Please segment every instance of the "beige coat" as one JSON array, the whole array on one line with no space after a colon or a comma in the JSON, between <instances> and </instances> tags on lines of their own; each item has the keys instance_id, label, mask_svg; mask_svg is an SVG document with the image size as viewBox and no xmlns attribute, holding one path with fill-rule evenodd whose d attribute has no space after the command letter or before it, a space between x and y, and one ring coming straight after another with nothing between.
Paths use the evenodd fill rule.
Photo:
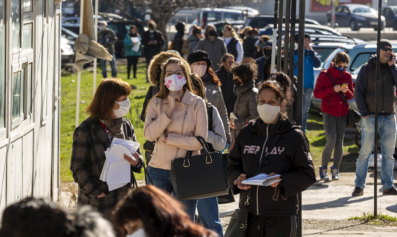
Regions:
<instances>
[{"instance_id":1,"label":"beige coat","mask_svg":"<svg viewBox=\"0 0 397 237\"><path fill-rule=\"evenodd\" d=\"M193 155L199 154L202 147L195 137L200 136L207 140L208 130L208 121L206 107L204 100L197 96L193 95L190 91L186 90L182 99L181 103L177 103L170 119L164 112L168 107L168 99L162 99L155 97L151 100L147 108L144 129L144 136L149 141L157 141L153 153L153 155L149 163L151 167L167 170L171 170L171 164L172 160L186 156L187 151L194 151ZM167 135L166 144L158 138L165 132Z\"/></svg>"}]
</instances>

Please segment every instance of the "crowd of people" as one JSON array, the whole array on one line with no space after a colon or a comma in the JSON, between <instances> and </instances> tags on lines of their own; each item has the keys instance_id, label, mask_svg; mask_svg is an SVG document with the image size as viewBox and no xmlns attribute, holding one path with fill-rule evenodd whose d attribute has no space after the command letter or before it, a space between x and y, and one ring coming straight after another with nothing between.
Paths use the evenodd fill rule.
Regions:
<instances>
[{"instance_id":1,"label":"crowd of people","mask_svg":"<svg viewBox=\"0 0 397 237\"><path fill-rule=\"evenodd\" d=\"M368 159L374 145L375 81L376 55L363 66L358 76L355 88L350 73L345 70L350 61L348 54L340 52L335 56L330 67L319 74L318 83L314 84L313 69L320 66L320 58L310 45L310 35L305 35L304 73L303 116L302 126L296 125L297 78L271 68L271 51L276 44L267 36L258 37L258 29L246 28L237 33L228 23L223 28L223 37L219 36L214 25L206 25L204 36L201 27L193 26L190 37L185 37L185 24L180 22L176 26L177 33L172 42L172 50L160 52L165 40L153 21L149 21L148 30L141 37L133 25L124 40L125 54L128 60L128 78L132 66L135 79L137 59L142 54L146 59L148 80L151 84L145 98L140 118L144 122L143 131L146 141L140 141L145 152L145 160L139 148L136 153L123 156L130 165L131 181L123 187L110 191L107 184L99 179L106 159L105 152L114 138L137 141L133 124L124 117L130 109L131 104L128 98L131 92L130 84L118 78L106 78L106 70L91 103L85 110L90 115L74 131L70 169L79 188L78 204L90 206L103 215L104 219L92 210L68 212L45 200L28 199L7 208L4 214L0 237L27 230L40 236L42 225L34 225L39 211L58 227L58 232L47 236L92 236L81 234L87 231L109 231L118 236L136 237L141 236L225 236L219 214L218 197L177 200L175 183L172 178L172 161L188 154L195 156L207 151L228 154L226 171L229 190L234 194L240 194L239 206L242 213L247 211L242 228L247 236L295 236L298 228L298 195L316 182L315 170L312 160L309 143L306 137L308 112L312 95L322 100L323 123L327 142L322 155L322 164L319 168L319 175L322 180L330 180L327 174L328 166L333 153L332 180L338 180L343 150L343 140L350 111L348 100L355 98L363 121L361 150L357 162L357 179L353 196L363 195L368 165ZM395 57L390 41L382 40L380 54L382 80L378 83L383 93L379 105L379 129L383 154L382 167L383 194L397 195L393 182L394 153L396 134L394 103L397 80L397 69L394 61L389 60L391 56ZM260 173L276 176L270 186L250 186L242 182ZM145 170L147 186L138 187L134 174ZM113 39L105 38L110 34L103 23L103 44L111 51ZM92 221L91 229L84 229L79 221L85 216L96 217L91 219L87 217L86 222ZM297 74L297 45L295 45L295 68L286 68ZM203 138L208 144L204 148L197 137ZM233 219L225 232L230 234L233 224ZM283 56L275 55L282 58L282 70L286 67ZM201 225L194 224L197 219Z\"/></svg>"}]
</instances>

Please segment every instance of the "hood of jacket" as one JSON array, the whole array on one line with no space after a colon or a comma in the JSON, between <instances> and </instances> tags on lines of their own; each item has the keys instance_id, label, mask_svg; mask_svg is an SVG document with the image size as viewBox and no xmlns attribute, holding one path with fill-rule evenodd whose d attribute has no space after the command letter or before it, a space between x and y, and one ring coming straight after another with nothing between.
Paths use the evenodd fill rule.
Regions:
<instances>
[{"instance_id":1,"label":"hood of jacket","mask_svg":"<svg viewBox=\"0 0 397 237\"><path fill-rule=\"evenodd\" d=\"M189 65L186 61L186 60L179 56L173 53L167 52L160 52L162 53L156 55L150 62L148 69L149 73L148 72L150 84L154 86L158 86L160 78L161 72L161 67L162 63L163 63L170 58L173 57L179 58L181 61L187 65Z\"/></svg>"},{"instance_id":2,"label":"hood of jacket","mask_svg":"<svg viewBox=\"0 0 397 237\"><path fill-rule=\"evenodd\" d=\"M190 35L187 39L187 40L189 43L193 41L199 41L200 39L196 37L196 36L192 34L193 35Z\"/></svg>"}]
</instances>

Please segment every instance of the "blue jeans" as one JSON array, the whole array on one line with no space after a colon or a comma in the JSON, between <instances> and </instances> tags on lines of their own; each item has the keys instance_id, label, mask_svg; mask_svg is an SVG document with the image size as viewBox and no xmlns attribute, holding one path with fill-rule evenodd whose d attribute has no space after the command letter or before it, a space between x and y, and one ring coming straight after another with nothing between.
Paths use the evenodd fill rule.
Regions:
<instances>
[{"instance_id":1,"label":"blue jeans","mask_svg":"<svg viewBox=\"0 0 397 237\"><path fill-rule=\"evenodd\" d=\"M302 131L306 133L307 127L307 123L308 115L311 103L312 94L313 92L313 88L304 88L304 93L302 105Z\"/></svg>"},{"instance_id":2,"label":"blue jeans","mask_svg":"<svg viewBox=\"0 0 397 237\"><path fill-rule=\"evenodd\" d=\"M148 173L153 182L153 185L171 194L175 193L174 192L174 191L171 179L171 171L162 169L154 168L150 166L148 166ZM195 217L195 213L197 205L197 200L189 200L185 201L179 201L186 207L185 211L190 217L193 222L194 222ZM150 184L150 179L147 177L148 184Z\"/></svg>"},{"instance_id":3,"label":"blue jeans","mask_svg":"<svg viewBox=\"0 0 397 237\"><path fill-rule=\"evenodd\" d=\"M223 237L223 227L221 221L219 217L219 210L218 201L217 197L212 197L210 198L199 199L198 201L197 208L200 222L205 228L210 229L216 232L220 236L218 237Z\"/></svg>"},{"instance_id":4,"label":"blue jeans","mask_svg":"<svg viewBox=\"0 0 397 237\"><path fill-rule=\"evenodd\" d=\"M113 77L117 77L116 59L115 54L114 53L113 55L112 53L113 58L112 61L110 61L112 76ZM107 60L101 59L100 61L101 65L103 78L107 78L107 74L106 65Z\"/></svg>"},{"instance_id":5,"label":"blue jeans","mask_svg":"<svg viewBox=\"0 0 397 237\"><path fill-rule=\"evenodd\" d=\"M395 159L393 158L393 154L395 150L396 132L396 121L395 114L387 116L378 116L378 131L380 136L380 140L382 155L382 164L381 181L383 186L383 190L389 189L394 187L393 182L393 172ZM356 163L356 175L355 186L364 189L365 187L365 180L367 175L368 165L368 161L369 157L372 152L374 145L375 123L375 116L370 114L370 117L366 119L363 119L361 130L361 147L359 156Z\"/></svg>"}]
</instances>

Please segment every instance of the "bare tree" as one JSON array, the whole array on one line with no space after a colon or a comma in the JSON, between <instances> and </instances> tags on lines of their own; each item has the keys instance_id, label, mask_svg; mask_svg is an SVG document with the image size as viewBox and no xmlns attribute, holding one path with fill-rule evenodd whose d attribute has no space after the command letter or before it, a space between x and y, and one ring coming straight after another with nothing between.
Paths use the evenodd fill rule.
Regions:
<instances>
[{"instance_id":1,"label":"bare tree","mask_svg":"<svg viewBox=\"0 0 397 237\"><path fill-rule=\"evenodd\" d=\"M179 11L186 7L189 8L200 8L207 7L214 8L218 7L231 6L240 4L243 0L177 0L120 0L115 3L117 1L112 1L112 5L119 8L119 9L123 9L123 6L132 6L137 9L139 9L143 12L142 16L148 14L150 15L151 19L155 21L157 25L157 29L162 32L165 38L166 43L168 43L168 38L166 30L167 24L171 18L173 16ZM150 12L146 13L146 9L150 9Z\"/></svg>"}]
</instances>

